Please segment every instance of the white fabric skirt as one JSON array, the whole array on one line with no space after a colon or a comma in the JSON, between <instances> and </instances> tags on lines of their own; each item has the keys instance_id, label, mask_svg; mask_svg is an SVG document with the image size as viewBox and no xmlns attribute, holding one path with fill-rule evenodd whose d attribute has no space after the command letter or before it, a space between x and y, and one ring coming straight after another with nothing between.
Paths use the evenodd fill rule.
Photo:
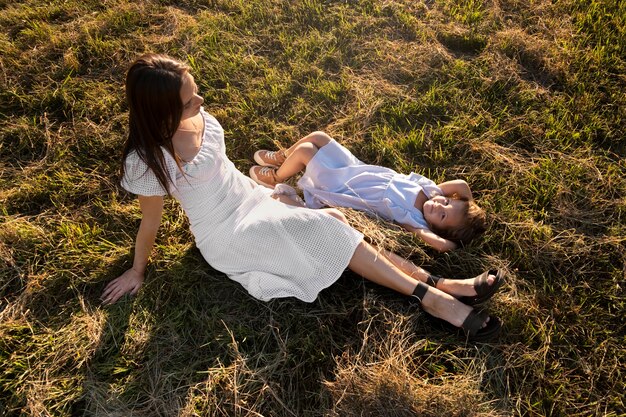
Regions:
<instances>
[{"instance_id":1,"label":"white fabric skirt","mask_svg":"<svg viewBox=\"0 0 626 417\"><path fill-rule=\"evenodd\" d=\"M362 234L344 223L318 210L289 206L275 200L263 193L252 196L243 204L237 208L238 214L228 217L235 222L223 228L223 240L219 242L211 241L202 242L198 247L208 263L242 285L253 297L265 301L275 298L294 297L306 302L313 302L320 292L335 282L346 269L357 247L363 239Z\"/></svg>"}]
</instances>

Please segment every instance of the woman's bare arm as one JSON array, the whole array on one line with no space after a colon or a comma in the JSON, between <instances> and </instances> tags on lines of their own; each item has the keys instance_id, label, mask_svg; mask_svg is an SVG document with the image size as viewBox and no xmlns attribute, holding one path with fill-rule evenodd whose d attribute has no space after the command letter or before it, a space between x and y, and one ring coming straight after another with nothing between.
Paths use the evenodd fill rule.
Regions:
<instances>
[{"instance_id":1,"label":"woman's bare arm","mask_svg":"<svg viewBox=\"0 0 626 417\"><path fill-rule=\"evenodd\" d=\"M164 198L161 196L139 196L139 203L142 214L142 218L136 238L134 259L132 268L128 270L107 285L101 297L103 304L114 304L122 295L129 293L135 295L143 283L145 272L150 254L156 238L162 215Z\"/></svg>"}]
</instances>

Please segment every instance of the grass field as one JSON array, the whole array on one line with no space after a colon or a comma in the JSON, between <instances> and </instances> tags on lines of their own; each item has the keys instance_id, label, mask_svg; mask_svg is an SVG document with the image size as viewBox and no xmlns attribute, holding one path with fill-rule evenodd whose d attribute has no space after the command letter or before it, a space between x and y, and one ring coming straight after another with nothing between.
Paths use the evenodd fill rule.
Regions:
<instances>
[{"instance_id":1,"label":"grass field","mask_svg":"<svg viewBox=\"0 0 626 417\"><path fill-rule=\"evenodd\" d=\"M0 416L621 416L625 415L626 341L625 317L626 253L626 1L294 0L0 0ZM506 322L502 337L490 344L464 344L431 324L416 305L349 272L311 304L291 299L260 303L201 259L178 203L169 202L142 292L105 309L98 300L105 284L131 265L133 241L140 217L137 201L118 186L118 162L126 133L127 111L123 95L123 77L129 61L145 51L166 53L189 62L208 109L224 126L229 157L246 173L255 149L285 147L312 130L326 130L367 162L425 174L436 181L464 178L489 214L489 231L468 248L440 255L392 226L348 211L351 221L373 241L397 251L440 276L470 277L491 266L506 269L510 281L488 306Z\"/></svg>"}]
</instances>

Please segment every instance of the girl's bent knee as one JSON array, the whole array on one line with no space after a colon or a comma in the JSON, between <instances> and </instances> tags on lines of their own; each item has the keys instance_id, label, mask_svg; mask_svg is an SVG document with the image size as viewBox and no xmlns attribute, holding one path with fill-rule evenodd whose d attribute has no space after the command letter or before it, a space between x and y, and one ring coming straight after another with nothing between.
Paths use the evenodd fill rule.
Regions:
<instances>
[{"instance_id":1,"label":"girl's bent knee","mask_svg":"<svg viewBox=\"0 0 626 417\"><path fill-rule=\"evenodd\" d=\"M315 156L319 149L314 143L308 142L298 144L292 154L298 156L302 162L307 163Z\"/></svg>"},{"instance_id":2,"label":"girl's bent knee","mask_svg":"<svg viewBox=\"0 0 626 417\"><path fill-rule=\"evenodd\" d=\"M311 143L312 143L319 148L320 148L326 145L331 141L333 140L329 135L322 131L315 131L308 135L307 137Z\"/></svg>"}]
</instances>

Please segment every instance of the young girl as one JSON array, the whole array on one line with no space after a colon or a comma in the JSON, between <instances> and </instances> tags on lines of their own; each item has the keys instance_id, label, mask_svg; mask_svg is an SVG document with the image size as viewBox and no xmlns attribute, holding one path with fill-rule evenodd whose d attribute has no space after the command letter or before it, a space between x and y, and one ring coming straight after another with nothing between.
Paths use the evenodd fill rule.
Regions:
<instances>
[{"instance_id":1,"label":"young girl","mask_svg":"<svg viewBox=\"0 0 626 417\"><path fill-rule=\"evenodd\" d=\"M413 233L440 252L455 249L459 243L466 243L485 230L485 213L474 203L469 185L463 180L448 181L437 185L426 177L413 173L407 176L385 167L364 164L342 146L323 132L315 132L300 140L287 150L275 152L264 150L257 151L253 157L260 166L253 166L250 170L250 177L258 183L271 188L305 169L305 173L297 184L304 192L306 206L310 208L331 207L349 207L375 214L389 221L394 221Z\"/></svg>"},{"instance_id":2,"label":"young girl","mask_svg":"<svg viewBox=\"0 0 626 417\"><path fill-rule=\"evenodd\" d=\"M380 251L364 242L360 233L350 227L340 212L332 209L314 210L287 205L271 197L267 188L259 186L237 170L226 155L223 131L216 119L204 111L195 81L186 65L162 55L146 55L135 61L127 72L126 91L129 108L129 135L123 152L122 187L138 196L142 217L136 239L133 267L106 286L101 299L106 304L114 303L125 293L135 294L143 283L146 266L161 220L164 196L170 194L179 201L189 219L191 229L201 254L211 265L242 285L252 296L262 300L284 297L296 297L307 302L315 300L319 292L336 281L347 266L369 280L420 300L424 311L459 327L467 338L483 339L495 336L501 328L501 320L468 306L486 300L496 291L502 279L500 272L488 271L473 279L453 280L435 277L392 253Z\"/></svg>"}]
</instances>

